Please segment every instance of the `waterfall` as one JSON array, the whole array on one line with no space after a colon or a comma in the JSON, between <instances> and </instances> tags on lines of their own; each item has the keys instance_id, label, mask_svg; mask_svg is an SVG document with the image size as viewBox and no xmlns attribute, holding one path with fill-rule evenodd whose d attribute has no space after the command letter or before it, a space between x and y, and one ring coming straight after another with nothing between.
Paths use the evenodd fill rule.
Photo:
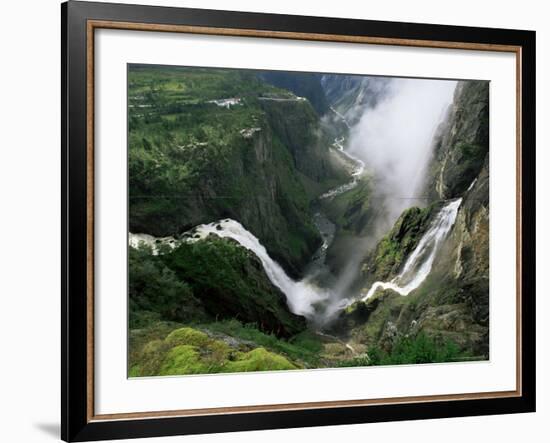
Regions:
<instances>
[{"instance_id":1,"label":"waterfall","mask_svg":"<svg viewBox=\"0 0 550 443\"><path fill-rule=\"evenodd\" d=\"M312 283L306 278L300 281L296 281L290 278L285 272L281 266L270 257L265 248L255 236L247 230L237 221L230 219L225 219L221 221L197 226L194 230L194 240L198 239L197 235L203 238L211 234L224 238L230 238L236 241L242 246L250 250L259 258L270 281L286 295L288 305L291 311L296 314L302 315L312 320L315 315L315 304L326 301L330 298L330 294Z\"/></svg>"},{"instance_id":2,"label":"waterfall","mask_svg":"<svg viewBox=\"0 0 550 443\"><path fill-rule=\"evenodd\" d=\"M450 202L441 209L420 241L417 246L408 258L401 272L389 282L378 281L373 284L367 293L361 300L365 301L373 295L374 295L379 288L386 289L391 289L403 296L407 295L412 291L420 286L430 272L435 258L441 244L454 224L462 199L460 198Z\"/></svg>"},{"instance_id":3,"label":"waterfall","mask_svg":"<svg viewBox=\"0 0 550 443\"><path fill-rule=\"evenodd\" d=\"M297 282L288 276L280 265L270 257L265 248L256 237L235 220L225 219L211 223L199 225L182 235L180 241L172 237L156 238L150 235L129 233L129 245L136 248L140 243L144 243L152 248L153 254L159 254L159 245L166 245L173 248L184 242L192 243L214 234L222 238L231 238L247 249L251 251L259 258L270 281L285 294L289 308L292 312L318 322L328 321L338 312L354 301L349 299L337 299L329 290L321 288L314 284L309 276ZM454 224L462 199L460 198L447 203L438 213L414 250L408 258L400 274L388 282L379 281L374 283L362 300L368 300L379 288L391 289L404 296L420 286L430 272L436 255L442 242ZM324 311L320 317L315 306L323 305Z\"/></svg>"},{"instance_id":4,"label":"waterfall","mask_svg":"<svg viewBox=\"0 0 550 443\"><path fill-rule=\"evenodd\" d=\"M251 251L259 258L270 281L285 294L289 308L293 313L304 316L312 320L315 316L315 303L330 302L330 293L316 286L307 277L300 281L295 281L288 276L280 265L271 258L265 248L255 236L247 230L237 221L230 219L226 219L210 223L199 225L182 235L180 240L175 240L171 237L159 239L145 234L129 234L129 245L136 248L140 243L144 243L152 248L153 254L158 254L158 247L162 244L167 245L173 248L184 242L192 243L205 238L211 234L224 238L231 238L247 249ZM329 312L334 313L332 308Z\"/></svg>"}]
</instances>

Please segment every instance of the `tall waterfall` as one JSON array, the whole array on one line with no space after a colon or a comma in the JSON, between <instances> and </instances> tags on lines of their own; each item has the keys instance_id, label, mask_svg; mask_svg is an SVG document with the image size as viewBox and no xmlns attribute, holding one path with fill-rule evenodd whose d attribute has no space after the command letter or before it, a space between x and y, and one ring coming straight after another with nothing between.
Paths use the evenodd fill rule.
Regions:
<instances>
[{"instance_id":1,"label":"tall waterfall","mask_svg":"<svg viewBox=\"0 0 550 443\"><path fill-rule=\"evenodd\" d=\"M231 238L236 241L242 246L250 250L259 258L270 281L282 291L286 296L289 307L292 312L299 315L303 315L309 318L313 317L315 313L314 308L315 303L321 302L327 300L330 294L311 283L306 279L299 281L295 281L288 276L279 264L272 259L268 254L265 248L254 235L247 230L237 221L230 219L221 220L223 221L200 225L195 228L195 235L200 235L202 239L210 234L214 234L226 238Z\"/></svg>"},{"instance_id":2,"label":"tall waterfall","mask_svg":"<svg viewBox=\"0 0 550 443\"><path fill-rule=\"evenodd\" d=\"M435 258L441 244L454 224L462 199L460 198L450 202L441 209L420 241L415 249L408 258L400 274L388 282L377 281L371 287L367 293L361 300L365 301L373 295L374 295L379 288L386 289L391 289L403 296L407 295L412 291L420 286L430 272Z\"/></svg>"}]
</instances>

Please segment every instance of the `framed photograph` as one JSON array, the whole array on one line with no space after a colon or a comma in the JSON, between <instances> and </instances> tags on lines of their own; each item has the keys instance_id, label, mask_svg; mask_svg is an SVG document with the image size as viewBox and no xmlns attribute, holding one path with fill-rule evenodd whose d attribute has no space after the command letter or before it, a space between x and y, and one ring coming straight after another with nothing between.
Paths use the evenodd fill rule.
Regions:
<instances>
[{"instance_id":1,"label":"framed photograph","mask_svg":"<svg viewBox=\"0 0 550 443\"><path fill-rule=\"evenodd\" d=\"M62 5L62 439L76 441L298 427L535 411L535 32L524 31L68 1Z\"/></svg>"}]
</instances>

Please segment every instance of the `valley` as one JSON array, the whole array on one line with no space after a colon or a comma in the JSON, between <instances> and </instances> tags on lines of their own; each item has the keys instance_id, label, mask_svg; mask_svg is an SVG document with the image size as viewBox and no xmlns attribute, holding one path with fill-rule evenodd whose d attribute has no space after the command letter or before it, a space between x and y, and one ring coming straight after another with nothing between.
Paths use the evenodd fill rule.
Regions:
<instances>
[{"instance_id":1,"label":"valley","mask_svg":"<svg viewBox=\"0 0 550 443\"><path fill-rule=\"evenodd\" d=\"M356 76L132 65L129 72L129 376L175 375L482 360L488 357L488 84L474 81L418 86L404 80ZM395 120L405 106L435 88L439 92L426 101L421 119Z\"/></svg>"}]
</instances>

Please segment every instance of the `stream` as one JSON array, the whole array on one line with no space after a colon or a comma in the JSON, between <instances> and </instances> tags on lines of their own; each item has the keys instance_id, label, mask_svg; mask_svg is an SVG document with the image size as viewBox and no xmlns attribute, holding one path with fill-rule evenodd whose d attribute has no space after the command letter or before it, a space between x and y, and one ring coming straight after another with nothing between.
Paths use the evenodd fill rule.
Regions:
<instances>
[{"instance_id":1,"label":"stream","mask_svg":"<svg viewBox=\"0 0 550 443\"><path fill-rule=\"evenodd\" d=\"M345 138L341 137L334 140L333 146L343 155L355 165L355 167L351 173L352 179L351 181L330 190L326 192L319 197L321 199L332 199L337 196L354 189L358 185L359 181L365 170L365 163L359 158L354 156L345 150L344 147Z\"/></svg>"}]
</instances>

